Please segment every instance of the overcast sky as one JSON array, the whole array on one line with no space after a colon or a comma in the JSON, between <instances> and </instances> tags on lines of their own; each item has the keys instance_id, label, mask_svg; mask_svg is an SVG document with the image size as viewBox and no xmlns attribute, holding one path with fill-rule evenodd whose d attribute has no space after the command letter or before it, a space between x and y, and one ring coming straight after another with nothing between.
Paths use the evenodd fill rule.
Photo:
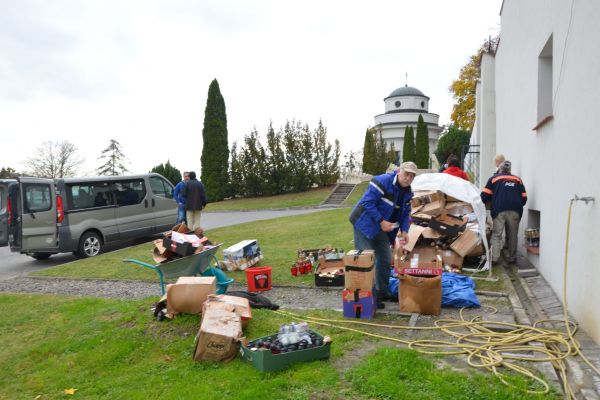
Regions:
<instances>
[{"instance_id":1,"label":"overcast sky","mask_svg":"<svg viewBox=\"0 0 600 400\"><path fill-rule=\"evenodd\" d=\"M271 120L276 129L294 118L315 127L321 117L331 140L340 139L343 152L362 149L365 129L373 124L373 117L384 111L383 98L404 84L408 72L408 85L416 87L431 98L429 111L440 115L440 124L448 124L453 101L447 88L483 40L499 31L501 0L337 1L232 1L165 1L88 0L61 1L0 0L0 134L2 139L0 165L22 170L22 163L43 140L71 141L86 160L82 173L93 175L101 152L113 137L120 142L133 173L142 173L169 159L178 169L200 171L201 137L208 87L213 78L217 79L226 103L230 144L243 139L255 126L262 135Z\"/></svg>"}]
</instances>

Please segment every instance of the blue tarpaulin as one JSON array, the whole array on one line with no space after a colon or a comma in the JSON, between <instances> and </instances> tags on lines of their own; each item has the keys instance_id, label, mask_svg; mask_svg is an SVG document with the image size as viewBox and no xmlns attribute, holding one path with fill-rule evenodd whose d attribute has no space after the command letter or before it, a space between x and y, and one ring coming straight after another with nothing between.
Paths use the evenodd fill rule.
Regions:
<instances>
[{"instance_id":1,"label":"blue tarpaulin","mask_svg":"<svg viewBox=\"0 0 600 400\"><path fill-rule=\"evenodd\" d=\"M475 282L471 278L467 276L449 272L444 272L442 276L442 307L454 307L458 308L467 307L480 307L479 301L475 293ZM398 278L390 277L388 287L393 297L398 297L398 289L399 283Z\"/></svg>"},{"instance_id":2,"label":"blue tarpaulin","mask_svg":"<svg viewBox=\"0 0 600 400\"><path fill-rule=\"evenodd\" d=\"M470 277L450 272L444 272L442 276L442 307L455 307L459 308L466 307L480 307L479 301L475 293L475 282Z\"/></svg>"}]
</instances>

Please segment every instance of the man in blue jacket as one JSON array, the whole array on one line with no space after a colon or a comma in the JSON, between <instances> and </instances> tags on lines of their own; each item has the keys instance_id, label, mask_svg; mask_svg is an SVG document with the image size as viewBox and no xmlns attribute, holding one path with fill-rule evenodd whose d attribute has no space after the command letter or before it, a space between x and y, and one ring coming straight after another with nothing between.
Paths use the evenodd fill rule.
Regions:
<instances>
[{"instance_id":1,"label":"man in blue jacket","mask_svg":"<svg viewBox=\"0 0 600 400\"><path fill-rule=\"evenodd\" d=\"M502 244L502 234L506 229L506 239L508 246L508 256L506 261L513 264L516 260L516 251L517 247L519 223L523 212L523 207L527 201L527 194L522 180L517 176L511 174L511 161L505 161L499 165L498 173L490 177L485 187L480 194L482 202L487 203L491 201L491 213L493 220L492 236L491 240L492 244L492 262L495 263L499 261Z\"/></svg>"},{"instance_id":2,"label":"man in blue jacket","mask_svg":"<svg viewBox=\"0 0 600 400\"><path fill-rule=\"evenodd\" d=\"M182 191L186 183L189 179L189 174L187 171L183 173L183 180L179 182L176 186L174 190L174 198L178 205L177 224L183 222L187 224L186 213L186 208L185 206L186 202L186 198L182 195Z\"/></svg>"},{"instance_id":3,"label":"man in blue jacket","mask_svg":"<svg viewBox=\"0 0 600 400\"><path fill-rule=\"evenodd\" d=\"M413 194L410 186L418 170L416 165L412 162L404 162L397 171L373 177L366 191L350 215L350 221L354 227L354 240L355 248L359 250L370 249L374 250L375 256L377 299L377 308L385 308L382 301L393 299L388 289L390 270L392 263L392 252L391 248L397 236L406 241L410 223L411 201Z\"/></svg>"}]
</instances>

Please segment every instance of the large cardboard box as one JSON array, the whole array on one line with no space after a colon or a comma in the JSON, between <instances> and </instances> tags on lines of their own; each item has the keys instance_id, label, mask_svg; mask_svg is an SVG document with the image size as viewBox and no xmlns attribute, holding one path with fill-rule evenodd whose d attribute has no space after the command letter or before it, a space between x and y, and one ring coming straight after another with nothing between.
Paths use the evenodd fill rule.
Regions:
<instances>
[{"instance_id":1,"label":"large cardboard box","mask_svg":"<svg viewBox=\"0 0 600 400\"><path fill-rule=\"evenodd\" d=\"M442 294L441 275L433 276L423 276L399 275L400 287L399 291L400 311L403 312L418 313L426 315L439 315L441 310L441 298Z\"/></svg>"},{"instance_id":2,"label":"large cardboard box","mask_svg":"<svg viewBox=\"0 0 600 400\"><path fill-rule=\"evenodd\" d=\"M239 343L242 339L242 325L240 316L235 311L235 307L231 305L225 305L216 307L209 307L203 315L200 329L196 337L196 343L192 358L197 361L203 360L216 361L229 361L235 358L239 347Z\"/></svg>"},{"instance_id":3,"label":"large cardboard box","mask_svg":"<svg viewBox=\"0 0 600 400\"><path fill-rule=\"evenodd\" d=\"M344 256L345 288L349 290L361 289L367 291L373 288L375 281L375 264L374 266L375 255L373 250L351 250Z\"/></svg>"},{"instance_id":4,"label":"large cardboard box","mask_svg":"<svg viewBox=\"0 0 600 400\"><path fill-rule=\"evenodd\" d=\"M445 199L442 198L442 199L434 201L430 203L425 204L419 211L418 214L423 214L433 216L437 216L443 214L445 211Z\"/></svg>"},{"instance_id":5,"label":"large cardboard box","mask_svg":"<svg viewBox=\"0 0 600 400\"><path fill-rule=\"evenodd\" d=\"M442 268L442 258L438 251L435 247L427 246L417 246L409 253L405 255L401 249L396 249L394 259L397 271L401 271L402 269L411 267L411 260L417 253L419 257L418 268Z\"/></svg>"},{"instance_id":6,"label":"large cardboard box","mask_svg":"<svg viewBox=\"0 0 600 400\"><path fill-rule=\"evenodd\" d=\"M252 317L251 307L249 303L248 299L242 297L236 296L222 295L214 295L210 294L204 303L203 308L203 313L207 308L214 307L234 306L234 312L241 317L242 325L245 329Z\"/></svg>"},{"instance_id":7,"label":"large cardboard box","mask_svg":"<svg viewBox=\"0 0 600 400\"><path fill-rule=\"evenodd\" d=\"M343 313L344 317L354 318L371 319L374 317L376 309L376 302L374 292L372 288L369 290L363 290L359 289L351 290L346 289L342 291L343 309Z\"/></svg>"},{"instance_id":8,"label":"large cardboard box","mask_svg":"<svg viewBox=\"0 0 600 400\"><path fill-rule=\"evenodd\" d=\"M318 266L315 272L315 286L324 287L343 287L345 283L344 263L343 259L326 259L322 254L319 258Z\"/></svg>"},{"instance_id":9,"label":"large cardboard box","mask_svg":"<svg viewBox=\"0 0 600 400\"><path fill-rule=\"evenodd\" d=\"M432 218L429 224L429 227L443 234L450 236L456 236L460 232L464 230L468 221L468 217L458 217L448 214L444 214L437 217Z\"/></svg>"},{"instance_id":10,"label":"large cardboard box","mask_svg":"<svg viewBox=\"0 0 600 400\"><path fill-rule=\"evenodd\" d=\"M477 248L477 246L481 244L481 240L478 234L467 228L454 242L451 243L450 248L463 257L466 256Z\"/></svg>"},{"instance_id":11,"label":"large cardboard box","mask_svg":"<svg viewBox=\"0 0 600 400\"><path fill-rule=\"evenodd\" d=\"M178 313L199 314L202 312L203 304L211 294L215 294L216 290L216 277L179 277L176 283L167 285L167 314L174 315Z\"/></svg>"}]
</instances>

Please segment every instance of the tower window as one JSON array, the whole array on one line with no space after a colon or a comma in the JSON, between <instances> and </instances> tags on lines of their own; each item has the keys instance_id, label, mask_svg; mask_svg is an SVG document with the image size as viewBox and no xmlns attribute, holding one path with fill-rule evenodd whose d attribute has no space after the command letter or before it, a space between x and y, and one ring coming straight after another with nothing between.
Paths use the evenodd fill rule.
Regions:
<instances>
[{"instance_id":1,"label":"tower window","mask_svg":"<svg viewBox=\"0 0 600 400\"><path fill-rule=\"evenodd\" d=\"M396 101L395 103L395 107L398 108L401 106L401 102L400 101Z\"/></svg>"},{"instance_id":2,"label":"tower window","mask_svg":"<svg viewBox=\"0 0 600 400\"><path fill-rule=\"evenodd\" d=\"M423 101L421 101L421 107L424 108L425 108L425 102Z\"/></svg>"}]
</instances>

